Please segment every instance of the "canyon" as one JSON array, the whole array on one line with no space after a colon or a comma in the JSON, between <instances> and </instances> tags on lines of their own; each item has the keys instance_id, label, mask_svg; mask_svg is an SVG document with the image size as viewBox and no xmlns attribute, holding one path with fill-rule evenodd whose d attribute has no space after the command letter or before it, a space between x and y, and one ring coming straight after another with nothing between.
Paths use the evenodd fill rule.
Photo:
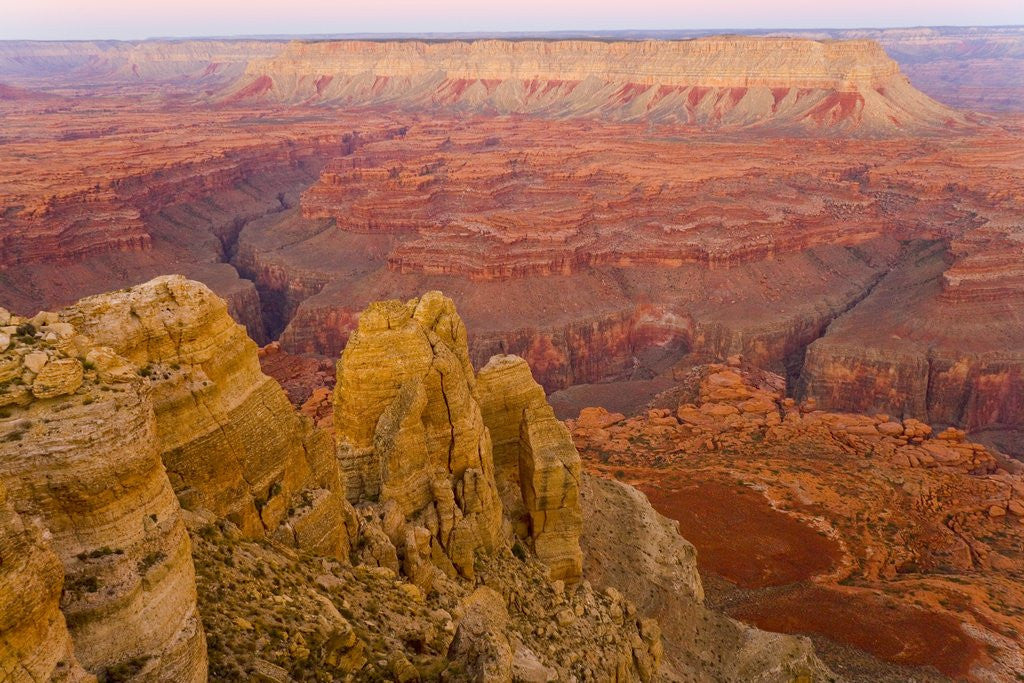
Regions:
<instances>
[{"instance_id":1,"label":"canyon","mask_svg":"<svg viewBox=\"0 0 1024 683\"><path fill-rule=\"evenodd\" d=\"M664 382L665 369L682 357L720 359L740 352L752 363L787 374L793 395L811 396L836 409L878 409L992 434L1003 447L1019 453L1021 346L1019 295L1020 123L950 110L913 89L877 43L742 36L669 42L316 42L190 43L6 45L7 71L34 94L50 83L48 97L4 99L1 275L6 306L25 313L177 271L214 287L255 341L279 340L286 354L336 357L368 302L438 287L454 297L470 326L470 359L478 369L496 352L526 357L547 392L571 390L573 408L583 407L588 386L612 380L634 382L638 405ZM936 331L904 334L899 325L920 316ZM133 78L151 91L134 103L123 96ZM91 96L69 89L70 75L95 82ZM882 368L893 378L871 389L862 385ZM892 319L889 331L858 321ZM912 303L899 296L910 287L918 294Z\"/></svg>"},{"instance_id":2,"label":"canyon","mask_svg":"<svg viewBox=\"0 0 1024 683\"><path fill-rule=\"evenodd\" d=\"M793 32L768 36L633 35L411 40L218 40L0 44L0 584L0 674L70 680L307 680L314 669L341 678L466 679L771 680L999 680L1022 668L1019 582L1024 444L1024 105L1018 77L1024 34L1011 28ZM881 629L868 615L884 611L896 626Z\"/></svg>"}]
</instances>

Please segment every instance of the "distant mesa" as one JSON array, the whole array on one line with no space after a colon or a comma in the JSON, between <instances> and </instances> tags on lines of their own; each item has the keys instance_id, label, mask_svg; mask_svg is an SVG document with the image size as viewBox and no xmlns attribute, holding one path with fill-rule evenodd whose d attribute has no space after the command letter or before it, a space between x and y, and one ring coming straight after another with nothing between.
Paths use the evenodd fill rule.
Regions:
<instances>
[{"instance_id":1,"label":"distant mesa","mask_svg":"<svg viewBox=\"0 0 1024 683\"><path fill-rule=\"evenodd\" d=\"M219 96L222 103L266 101L294 104L446 109L470 112L639 120L733 129L769 127L780 129L846 131L869 135L966 125L964 116L916 90L878 43L870 40L818 41L804 39L721 36L681 41L608 42L573 40L556 41L392 42L335 41L291 43L275 56L250 60L243 76Z\"/></svg>"},{"instance_id":2,"label":"distant mesa","mask_svg":"<svg viewBox=\"0 0 1024 683\"><path fill-rule=\"evenodd\" d=\"M0 82L0 101L37 101L41 100L54 99L54 95L8 84Z\"/></svg>"}]
</instances>

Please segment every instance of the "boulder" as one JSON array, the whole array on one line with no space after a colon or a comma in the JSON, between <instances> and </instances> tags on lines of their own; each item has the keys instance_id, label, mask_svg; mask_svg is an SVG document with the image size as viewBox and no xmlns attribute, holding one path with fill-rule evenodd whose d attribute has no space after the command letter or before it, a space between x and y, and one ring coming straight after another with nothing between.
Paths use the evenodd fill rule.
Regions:
<instances>
[{"instance_id":1,"label":"boulder","mask_svg":"<svg viewBox=\"0 0 1024 683\"><path fill-rule=\"evenodd\" d=\"M36 376L32 386L32 394L39 399L47 399L74 393L81 387L83 380L83 366L79 360L72 358L61 358L46 363Z\"/></svg>"}]
</instances>

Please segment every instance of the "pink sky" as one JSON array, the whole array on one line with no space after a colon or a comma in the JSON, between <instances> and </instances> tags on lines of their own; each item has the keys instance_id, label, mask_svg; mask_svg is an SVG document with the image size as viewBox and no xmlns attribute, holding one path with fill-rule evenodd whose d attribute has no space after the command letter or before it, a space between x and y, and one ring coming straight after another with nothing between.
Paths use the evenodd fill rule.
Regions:
<instances>
[{"instance_id":1,"label":"pink sky","mask_svg":"<svg viewBox=\"0 0 1024 683\"><path fill-rule=\"evenodd\" d=\"M866 27L945 25L1024 24L1024 0L731 0L634 0L612 3L599 0L271 0L2 0L0 7L0 39L141 38L155 36L180 36L384 32L512 31L643 29Z\"/></svg>"}]
</instances>

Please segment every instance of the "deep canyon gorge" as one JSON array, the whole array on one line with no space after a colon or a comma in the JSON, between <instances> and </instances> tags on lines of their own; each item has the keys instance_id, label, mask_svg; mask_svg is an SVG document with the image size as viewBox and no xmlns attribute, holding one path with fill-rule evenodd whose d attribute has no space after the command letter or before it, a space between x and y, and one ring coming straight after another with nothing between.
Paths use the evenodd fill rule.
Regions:
<instances>
[{"instance_id":1,"label":"deep canyon gorge","mask_svg":"<svg viewBox=\"0 0 1024 683\"><path fill-rule=\"evenodd\" d=\"M137 680L282 679L300 659L345 672L407 680L480 675L631 680L924 679L998 680L1022 666L1021 534L1024 511L1024 119L1024 31L1006 28L731 35L660 39L276 40L0 43L0 406L9 439L0 453L0 549L15 548L23 564L0 563L0 587L30 581L33 598L11 606L11 642L45 644L18 661L30 677L80 679L124 665ZM726 518L753 537L814 550L796 561L753 546L754 568L707 530L702 518ZM809 604L847 624L858 610L888 609L902 625L871 639L803 614ZM285 612L296 632L257 658L244 644ZM82 470L58 458L46 468L24 467L30 453L114 453ZM111 648L112 629L139 635L129 648ZM931 657L931 638L950 641L957 651ZM252 574L259 610L239 587ZM108 412L119 419L77 443ZM67 499L93 501L81 512L64 509ZM552 615L538 630L530 614Z\"/></svg>"}]
</instances>

